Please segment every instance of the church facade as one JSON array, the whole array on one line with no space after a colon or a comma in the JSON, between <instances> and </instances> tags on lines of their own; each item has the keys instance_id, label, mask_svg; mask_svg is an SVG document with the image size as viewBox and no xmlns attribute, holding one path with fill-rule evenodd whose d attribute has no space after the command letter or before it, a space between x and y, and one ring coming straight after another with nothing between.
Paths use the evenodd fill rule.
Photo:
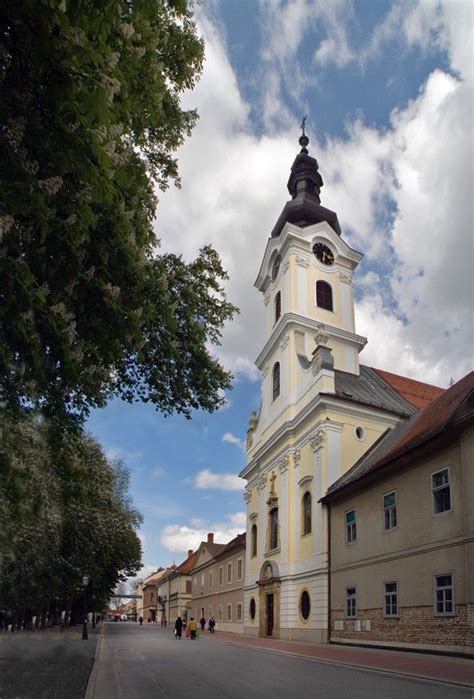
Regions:
<instances>
[{"instance_id":1,"label":"church facade","mask_svg":"<svg viewBox=\"0 0 474 699\"><path fill-rule=\"evenodd\" d=\"M247 463L240 475L247 481L245 496L247 511L244 599L244 634L324 643L328 638L328 524L326 510L320 500L331 486L379 440L442 392L442 390L362 365L358 357L367 340L356 333L354 314L353 274L363 255L349 246L343 238L336 213L320 205L320 190L323 184L316 159L308 155L308 137L303 133L300 139L301 150L292 166L288 186L290 196L270 235L255 285L262 294L265 310L265 343L255 363L262 374L262 402L259 414L251 414L247 436Z\"/></svg>"}]
</instances>

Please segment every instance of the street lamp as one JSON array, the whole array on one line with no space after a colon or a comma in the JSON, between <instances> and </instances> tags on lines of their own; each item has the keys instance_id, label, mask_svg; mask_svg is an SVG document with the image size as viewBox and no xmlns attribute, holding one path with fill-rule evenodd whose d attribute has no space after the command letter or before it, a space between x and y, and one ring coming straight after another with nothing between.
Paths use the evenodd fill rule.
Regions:
<instances>
[{"instance_id":1,"label":"street lamp","mask_svg":"<svg viewBox=\"0 0 474 699\"><path fill-rule=\"evenodd\" d=\"M84 589L83 604L83 617L82 636L82 640L88 640L87 617L87 589L89 582L89 576L85 575L82 579Z\"/></svg>"}]
</instances>

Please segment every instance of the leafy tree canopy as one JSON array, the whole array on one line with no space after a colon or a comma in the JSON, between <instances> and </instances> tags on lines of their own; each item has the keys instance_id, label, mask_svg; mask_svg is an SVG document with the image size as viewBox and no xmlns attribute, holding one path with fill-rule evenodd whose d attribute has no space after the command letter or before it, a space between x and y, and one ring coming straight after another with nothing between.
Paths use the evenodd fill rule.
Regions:
<instances>
[{"instance_id":1,"label":"leafy tree canopy","mask_svg":"<svg viewBox=\"0 0 474 699\"><path fill-rule=\"evenodd\" d=\"M174 152L191 132L197 113L181 109L180 94L193 86L202 69L203 47L185 0L4 0L0 8L0 387L10 408L39 407L46 412L84 419L91 407L103 406L113 394L130 401L150 401L165 413L176 411L189 415L191 408L216 409L222 402L222 390L230 386L230 376L210 354L209 346L219 341L222 326L237 310L226 300L222 285L227 277L216 252L207 246L190 265L175 255L156 256L157 241L152 226L156 205L155 184L164 190L170 181L179 184Z\"/></svg>"}]
</instances>

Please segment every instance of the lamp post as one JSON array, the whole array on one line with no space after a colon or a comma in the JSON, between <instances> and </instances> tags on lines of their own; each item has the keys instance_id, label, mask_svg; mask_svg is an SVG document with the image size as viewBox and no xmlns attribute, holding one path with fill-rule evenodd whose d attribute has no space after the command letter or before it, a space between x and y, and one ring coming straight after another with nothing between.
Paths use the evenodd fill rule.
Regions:
<instances>
[{"instance_id":1,"label":"lamp post","mask_svg":"<svg viewBox=\"0 0 474 699\"><path fill-rule=\"evenodd\" d=\"M87 617L87 589L89 582L89 576L85 575L82 580L84 589L83 604L83 617L82 636L82 640L88 640Z\"/></svg>"}]
</instances>

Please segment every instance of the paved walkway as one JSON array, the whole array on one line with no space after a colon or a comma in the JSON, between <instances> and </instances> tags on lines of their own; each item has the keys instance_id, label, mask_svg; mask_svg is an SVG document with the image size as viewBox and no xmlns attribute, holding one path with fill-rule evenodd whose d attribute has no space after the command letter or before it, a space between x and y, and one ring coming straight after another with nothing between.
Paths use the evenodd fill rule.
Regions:
<instances>
[{"instance_id":1,"label":"paved walkway","mask_svg":"<svg viewBox=\"0 0 474 699\"><path fill-rule=\"evenodd\" d=\"M263 650L293 655L325 662L334 663L409 676L436 680L470 687L474 687L474 660L450 656L404 651L336 645L319 645L266 638L255 638L232 633L217 632L213 635L205 631L207 635L216 641L256 647Z\"/></svg>"}]
</instances>

